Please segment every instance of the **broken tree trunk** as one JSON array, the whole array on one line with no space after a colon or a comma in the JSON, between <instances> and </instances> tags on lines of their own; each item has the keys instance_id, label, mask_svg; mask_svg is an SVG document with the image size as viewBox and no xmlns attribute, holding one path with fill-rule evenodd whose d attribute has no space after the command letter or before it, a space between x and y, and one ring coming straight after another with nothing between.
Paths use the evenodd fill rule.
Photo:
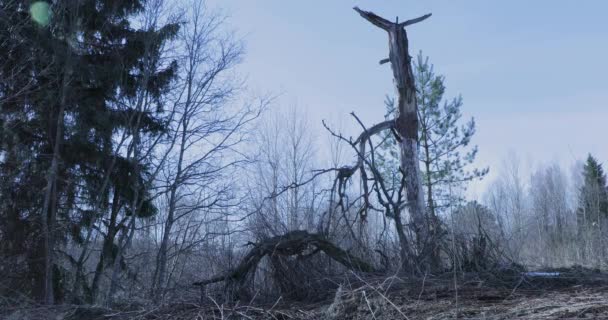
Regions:
<instances>
[{"instance_id":1,"label":"broken tree trunk","mask_svg":"<svg viewBox=\"0 0 608 320\"><path fill-rule=\"evenodd\" d=\"M308 233L307 231L292 231L283 235L277 236L258 242L242 260L236 268L225 273L206 280L196 282L192 285L204 287L209 284L225 281L227 282L227 287L233 286L239 296L246 292L245 287L247 279L254 274L258 264L265 256L287 256L300 255L305 253L310 249L312 254L322 251L328 256L348 268L356 271L371 272L375 271L375 268L361 259L353 256L335 245L319 234Z\"/></svg>"},{"instance_id":2,"label":"broken tree trunk","mask_svg":"<svg viewBox=\"0 0 608 320\"><path fill-rule=\"evenodd\" d=\"M424 196L422 192L422 181L419 166L418 143L418 120L416 92L410 57L408 50L408 41L405 27L424 20L430 16L430 14L414 19L399 23L398 18L396 22L391 22L371 12L361 10L357 7L353 8L366 20L387 32L389 37L389 58L381 60L380 64L390 62L393 73L396 90L398 97L397 113L394 126L400 147L400 167L404 175L407 205L411 219L411 225L416 237L419 258L425 267L428 268L427 245L429 238L429 228L425 213ZM399 226L401 221L395 221ZM397 232L403 233L402 229Z\"/></svg>"}]
</instances>

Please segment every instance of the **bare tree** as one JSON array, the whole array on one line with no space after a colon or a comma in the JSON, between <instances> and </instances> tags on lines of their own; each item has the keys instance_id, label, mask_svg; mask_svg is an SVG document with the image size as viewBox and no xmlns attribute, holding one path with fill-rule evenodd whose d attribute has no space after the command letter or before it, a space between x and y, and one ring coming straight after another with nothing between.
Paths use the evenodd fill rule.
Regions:
<instances>
[{"instance_id":1,"label":"bare tree","mask_svg":"<svg viewBox=\"0 0 608 320\"><path fill-rule=\"evenodd\" d=\"M575 248L571 245L575 242L572 237L572 233L575 221L573 211L569 206L568 201L568 183L563 172L557 163L543 168L539 168L531 177L530 186L530 193L532 205L532 212L535 216L538 237L537 242L540 247L538 252L547 252L541 258L549 263L555 264L565 261L573 256L569 256L573 251L569 248Z\"/></svg>"},{"instance_id":2,"label":"bare tree","mask_svg":"<svg viewBox=\"0 0 608 320\"><path fill-rule=\"evenodd\" d=\"M485 196L485 202L491 210L501 218L501 229L505 231L505 240L509 245L510 254L516 260L520 260L525 243L518 240L527 237L529 231L526 227L526 220L528 219L529 203L526 194L526 186L520 171L521 161L512 153L503 161L503 165L497 178L488 186Z\"/></svg>"},{"instance_id":3,"label":"bare tree","mask_svg":"<svg viewBox=\"0 0 608 320\"><path fill-rule=\"evenodd\" d=\"M429 225L425 211L424 198L420 173L418 149L418 109L416 99L416 92L408 47L409 46L405 27L424 20L431 14L403 22L391 22L373 13L354 8L364 19L388 33L389 39L389 58L381 60L381 65L390 61L397 95L396 119L388 120L368 128L353 114L363 129L363 133L354 141L348 139L326 127L334 136L351 145L357 154L357 163L353 166L336 169L337 173L334 189L339 199L337 206L341 208L349 207L348 200L344 201L346 183L357 171L361 176L363 205L360 211L364 220L368 210L377 210L370 201L370 189L376 193L385 214L393 219L399 240L401 261L406 270L416 272L430 268L430 243L434 240L429 238ZM375 164L374 147L370 138L386 130L392 130L400 146L400 169L403 175L399 189L389 189ZM411 221L409 225L415 237L415 241L411 244L403 222L402 211L406 207ZM369 143L370 149L369 158L366 152L366 147ZM397 195L397 200L393 200L393 195ZM400 197L403 191L406 198Z\"/></svg>"},{"instance_id":4,"label":"bare tree","mask_svg":"<svg viewBox=\"0 0 608 320\"><path fill-rule=\"evenodd\" d=\"M317 182L313 181L308 182L313 174L315 151L312 144L313 138L308 130L308 124L307 115L299 108L293 106L285 110L278 110L272 113L270 118L262 124L257 132L257 142L258 154L253 173L247 184L247 188L252 196L251 200L254 204L255 215L251 219L252 230L256 238L279 235L292 230L311 230L315 228L319 219L318 206L321 204Z\"/></svg>"},{"instance_id":5,"label":"bare tree","mask_svg":"<svg viewBox=\"0 0 608 320\"><path fill-rule=\"evenodd\" d=\"M244 139L246 125L257 117L265 101L261 101L259 106L246 105L243 109L229 106L240 88L240 83L231 78L230 71L240 62L243 53L242 44L233 35L222 30L225 18L209 11L202 0L195 0L189 3L186 17L187 23L182 27L177 44L177 49L180 54L180 64L183 68L173 91L174 96L171 107L176 116L171 123L171 131L166 152L170 153L169 158L162 170L161 191L166 197L166 210L163 214L162 233L152 283L152 292L156 300L160 299L168 285L168 278L172 273L167 270L169 258L175 261L179 258L180 250L187 246L182 242L180 247L173 228L180 220L202 213L220 214L221 209L235 205L229 176L245 159L234 150ZM189 231L193 237L200 233L192 231L200 228L201 220L190 220L185 226L184 237Z\"/></svg>"}]
</instances>

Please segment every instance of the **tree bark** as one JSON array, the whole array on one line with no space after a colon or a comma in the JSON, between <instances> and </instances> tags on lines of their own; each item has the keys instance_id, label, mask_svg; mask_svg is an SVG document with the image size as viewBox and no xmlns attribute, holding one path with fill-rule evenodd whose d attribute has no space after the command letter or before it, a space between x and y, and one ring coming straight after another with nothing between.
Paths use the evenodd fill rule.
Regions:
<instances>
[{"instance_id":1,"label":"tree bark","mask_svg":"<svg viewBox=\"0 0 608 320\"><path fill-rule=\"evenodd\" d=\"M408 41L405 27L428 18L430 14L400 23L396 22L391 22L371 12L363 11L356 7L354 9L366 20L387 32L389 37L389 60L393 73L395 87L398 97L397 113L395 121L395 129L400 147L400 167L404 176L407 205L411 219L411 225L415 234L419 257L426 260L429 237L429 227L426 219L424 197L422 190L422 183L419 165L418 142L418 117L415 84L411 64L411 60L408 50ZM424 261L425 268L428 269L428 261ZM385 58L381 63L387 62Z\"/></svg>"}]
</instances>

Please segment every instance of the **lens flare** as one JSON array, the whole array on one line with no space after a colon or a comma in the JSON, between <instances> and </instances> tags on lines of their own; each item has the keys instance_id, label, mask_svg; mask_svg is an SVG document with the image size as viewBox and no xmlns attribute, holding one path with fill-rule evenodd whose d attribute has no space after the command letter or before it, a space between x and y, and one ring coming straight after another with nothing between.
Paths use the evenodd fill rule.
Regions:
<instances>
[{"instance_id":1,"label":"lens flare","mask_svg":"<svg viewBox=\"0 0 608 320\"><path fill-rule=\"evenodd\" d=\"M42 1L35 1L30 7L30 13L33 20L38 24L42 26L46 26L50 23L51 12L49 3Z\"/></svg>"}]
</instances>

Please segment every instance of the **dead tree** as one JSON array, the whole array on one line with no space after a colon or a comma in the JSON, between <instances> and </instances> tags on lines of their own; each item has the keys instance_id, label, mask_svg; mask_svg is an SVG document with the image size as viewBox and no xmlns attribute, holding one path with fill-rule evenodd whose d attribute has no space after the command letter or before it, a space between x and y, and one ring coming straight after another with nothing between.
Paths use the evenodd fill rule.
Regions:
<instances>
[{"instance_id":1,"label":"dead tree","mask_svg":"<svg viewBox=\"0 0 608 320\"><path fill-rule=\"evenodd\" d=\"M370 12L354 8L364 18L389 33L390 58L380 61L381 64L390 62L393 70L394 81L398 95L397 118L382 122L367 128L354 113L352 114L364 131L354 140L332 130L323 122L326 129L338 140L349 144L356 153L357 160L353 165L317 171L310 179L301 183L296 182L273 194L270 198L274 198L285 191L306 184L324 173L335 172L336 176L330 194L330 207L327 214L323 213L318 229L321 234L329 234L330 225L334 215L334 209L339 208L344 215L360 199L364 203L358 212L363 222L369 210L384 212L385 216L394 220L396 232L399 239L401 264L405 272L422 273L430 268L430 259L433 252L430 245L432 241L425 205L419 166L418 145L418 120L415 84L411 64L411 59L408 53L408 43L405 27L424 20L430 16L430 14L400 23L392 23ZM400 168L402 173L402 181L397 191L388 187L377 167L371 138L386 130L392 130L396 136L401 148ZM347 183L356 173L360 174L362 190L361 196L354 201L349 201L345 190ZM410 217L409 224L404 224L401 213L407 207ZM370 200L372 193L376 193L380 209ZM346 226L353 239L358 238L347 221ZM414 239L408 234L412 231ZM392 199L395 193L398 199ZM224 275L221 280L228 279Z\"/></svg>"},{"instance_id":2,"label":"dead tree","mask_svg":"<svg viewBox=\"0 0 608 320\"><path fill-rule=\"evenodd\" d=\"M397 18L395 22L391 22L371 12L361 10L356 6L354 9L366 20L387 32L389 37L389 58L381 60L380 64L390 62L393 73L396 90L398 96L397 115L394 121L394 131L401 150L400 165L404 178L407 206L411 219L411 224L416 237L416 244L420 251L418 255L422 260L426 260L426 245L429 240L429 228L425 213L424 198L422 190L422 183L419 166L418 143L418 120L416 92L411 64L411 58L408 51L408 41L405 27L422 21L428 18L431 14L400 23ZM399 218L398 212L395 212L395 221Z\"/></svg>"},{"instance_id":3,"label":"dead tree","mask_svg":"<svg viewBox=\"0 0 608 320\"><path fill-rule=\"evenodd\" d=\"M209 279L192 283L196 286L201 286L203 293L205 286L214 283L225 281L227 290L236 292L236 297L242 299L247 297L246 282L252 277L260 261L266 256L270 257L281 256L310 255L315 254L321 251L331 258L349 269L357 271L370 272L376 271L374 267L366 262L352 255L338 247L321 235L307 232L307 231L298 230L293 231L261 241L253 245L253 247L249 252L241 261L237 267L227 272Z\"/></svg>"}]
</instances>

